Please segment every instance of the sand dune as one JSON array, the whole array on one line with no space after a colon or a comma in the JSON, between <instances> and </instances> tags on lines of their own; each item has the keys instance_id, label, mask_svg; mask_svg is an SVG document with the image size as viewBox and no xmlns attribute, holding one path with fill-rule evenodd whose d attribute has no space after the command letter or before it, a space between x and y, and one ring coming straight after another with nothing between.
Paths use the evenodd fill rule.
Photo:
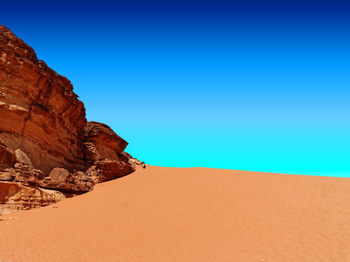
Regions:
<instances>
[{"instance_id":1,"label":"sand dune","mask_svg":"<svg viewBox=\"0 0 350 262\"><path fill-rule=\"evenodd\" d=\"M246 262L298 262L309 261L342 262L350 261L350 179L260 173L200 168L181 169L176 168L148 167L126 177L98 185L94 191L77 197L65 200L55 205L2 217L0 223L0 262L26 262L57 261L64 262L89 261L132 262L174 261L183 262L191 261Z\"/></svg>"}]
</instances>

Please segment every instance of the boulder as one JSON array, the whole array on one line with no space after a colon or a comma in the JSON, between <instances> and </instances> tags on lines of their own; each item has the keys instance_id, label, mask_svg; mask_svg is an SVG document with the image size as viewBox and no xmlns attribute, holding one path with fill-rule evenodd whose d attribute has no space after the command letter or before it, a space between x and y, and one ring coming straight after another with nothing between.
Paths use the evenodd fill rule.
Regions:
<instances>
[{"instance_id":1,"label":"boulder","mask_svg":"<svg viewBox=\"0 0 350 262\"><path fill-rule=\"evenodd\" d=\"M82 193L90 191L96 183L96 179L91 178L88 174L79 171L72 174L64 168L54 168L50 173L50 174L40 181L40 187L49 189L53 189L62 191L68 193Z\"/></svg>"},{"instance_id":2,"label":"boulder","mask_svg":"<svg viewBox=\"0 0 350 262\"><path fill-rule=\"evenodd\" d=\"M0 172L0 181L12 181L14 180L15 174L11 174L10 172Z\"/></svg>"},{"instance_id":3,"label":"boulder","mask_svg":"<svg viewBox=\"0 0 350 262\"><path fill-rule=\"evenodd\" d=\"M32 169L33 167L32 163L28 156L20 149L16 149L14 153L15 153L16 162L19 163L26 165L30 168L28 169Z\"/></svg>"},{"instance_id":4,"label":"boulder","mask_svg":"<svg viewBox=\"0 0 350 262\"><path fill-rule=\"evenodd\" d=\"M42 171L37 169L32 169L29 165L22 163L17 163L14 165L15 177L15 181L23 183L25 185L38 186L40 181L44 178L44 175Z\"/></svg>"},{"instance_id":5,"label":"boulder","mask_svg":"<svg viewBox=\"0 0 350 262\"><path fill-rule=\"evenodd\" d=\"M82 131L83 138L85 142L91 142L96 145L97 149L100 153L102 158L115 158L120 152L124 151L128 143L114 132L108 125L96 122L88 122L84 127Z\"/></svg>"},{"instance_id":6,"label":"boulder","mask_svg":"<svg viewBox=\"0 0 350 262\"><path fill-rule=\"evenodd\" d=\"M128 163L122 161L112 160L102 160L104 161L100 161L96 162L96 169L100 170L99 178L99 182L103 182L121 177L129 174L135 171L133 167Z\"/></svg>"}]
</instances>

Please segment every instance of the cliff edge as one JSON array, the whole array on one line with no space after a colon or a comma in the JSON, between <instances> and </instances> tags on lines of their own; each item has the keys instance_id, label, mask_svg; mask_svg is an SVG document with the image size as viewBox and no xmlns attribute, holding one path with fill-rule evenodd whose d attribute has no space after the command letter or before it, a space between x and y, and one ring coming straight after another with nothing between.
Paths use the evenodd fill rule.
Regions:
<instances>
[{"instance_id":1,"label":"cliff edge","mask_svg":"<svg viewBox=\"0 0 350 262\"><path fill-rule=\"evenodd\" d=\"M27 209L50 204L70 196L90 191L96 183L102 182L124 176L133 172L136 161L124 151L128 143L120 137L107 125L96 122L87 122L84 105L74 92L71 82L48 67L45 62L38 59L33 49L16 36L7 28L0 25L0 215L15 210Z\"/></svg>"}]
</instances>

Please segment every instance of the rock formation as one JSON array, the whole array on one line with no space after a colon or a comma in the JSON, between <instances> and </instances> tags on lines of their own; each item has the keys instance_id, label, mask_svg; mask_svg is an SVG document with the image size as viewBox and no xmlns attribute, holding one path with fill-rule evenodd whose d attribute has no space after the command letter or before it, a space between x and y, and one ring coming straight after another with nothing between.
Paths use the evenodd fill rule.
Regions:
<instances>
[{"instance_id":1,"label":"rock formation","mask_svg":"<svg viewBox=\"0 0 350 262\"><path fill-rule=\"evenodd\" d=\"M34 50L13 34L8 28L0 26L0 195L0 210L4 210L4 206L11 206L12 210L46 205L62 199L63 194L74 194L88 192L97 183L120 177L131 173L138 161L132 159L127 153L123 152L128 143L116 134L106 125L95 122L87 122L84 105L73 91L73 87L69 80L53 71L43 61L38 60ZM44 189L57 190L55 191L45 191Z\"/></svg>"},{"instance_id":2,"label":"rock formation","mask_svg":"<svg viewBox=\"0 0 350 262\"><path fill-rule=\"evenodd\" d=\"M38 188L33 187L25 186L19 183L12 183L0 182L0 215L16 211L40 207L55 203L58 201L65 199L65 195L58 191L49 190Z\"/></svg>"}]
</instances>

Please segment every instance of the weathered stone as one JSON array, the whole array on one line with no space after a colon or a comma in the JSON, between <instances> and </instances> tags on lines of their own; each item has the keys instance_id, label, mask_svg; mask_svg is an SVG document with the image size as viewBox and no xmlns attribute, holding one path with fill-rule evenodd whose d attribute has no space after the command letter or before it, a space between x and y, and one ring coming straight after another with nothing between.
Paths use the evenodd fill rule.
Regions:
<instances>
[{"instance_id":1,"label":"weathered stone","mask_svg":"<svg viewBox=\"0 0 350 262\"><path fill-rule=\"evenodd\" d=\"M94 143L88 142L86 142L84 143L85 147L85 154L84 158L88 161L92 162L97 161L102 159Z\"/></svg>"},{"instance_id":2,"label":"weathered stone","mask_svg":"<svg viewBox=\"0 0 350 262\"><path fill-rule=\"evenodd\" d=\"M32 169L33 167L32 163L28 156L20 149L16 149L15 152L15 154L16 162L19 163L26 165L30 168L28 169Z\"/></svg>"},{"instance_id":3,"label":"weathered stone","mask_svg":"<svg viewBox=\"0 0 350 262\"><path fill-rule=\"evenodd\" d=\"M90 191L96 183L94 179L90 178L88 174L80 171L73 173L73 174L63 168L54 168L49 175L39 182L39 185L44 188L58 190L66 192L75 193L82 193Z\"/></svg>"},{"instance_id":4,"label":"weathered stone","mask_svg":"<svg viewBox=\"0 0 350 262\"><path fill-rule=\"evenodd\" d=\"M0 182L0 215L10 213L16 211L29 209L39 207L46 206L57 202L65 199L65 195L57 191L47 190L24 186L23 184L12 182Z\"/></svg>"},{"instance_id":5,"label":"weathered stone","mask_svg":"<svg viewBox=\"0 0 350 262\"><path fill-rule=\"evenodd\" d=\"M130 164L135 170L137 166L142 166L140 167L146 168L146 166L145 162L141 162L141 161L131 156L129 153L125 152L122 152L118 154L119 158L120 159L124 162Z\"/></svg>"},{"instance_id":6,"label":"weathered stone","mask_svg":"<svg viewBox=\"0 0 350 262\"><path fill-rule=\"evenodd\" d=\"M101 123L95 122L88 122L84 127L82 131L84 137L84 141L91 142L97 146L97 150L101 153L107 154L104 156L100 156L103 158L112 158L116 156L115 154L122 152L127 147L128 143L114 132L109 126ZM111 151L109 152L103 152L105 151Z\"/></svg>"},{"instance_id":7,"label":"weathered stone","mask_svg":"<svg viewBox=\"0 0 350 262\"><path fill-rule=\"evenodd\" d=\"M61 166L70 170L83 165L83 146L80 136L82 127L86 125L85 110L83 103L77 99L77 95L73 91L73 87L68 79L59 75L48 67L44 62L38 60L34 51L5 27L0 26L0 93L0 117L1 127L0 140L11 150L21 149L28 156L35 167L47 173L54 167Z\"/></svg>"},{"instance_id":8,"label":"weathered stone","mask_svg":"<svg viewBox=\"0 0 350 262\"><path fill-rule=\"evenodd\" d=\"M110 160L102 160L104 161L100 161L96 162L96 168L100 170L99 182L102 182L121 177L129 174L135 171L131 165L122 161Z\"/></svg>"},{"instance_id":9,"label":"weathered stone","mask_svg":"<svg viewBox=\"0 0 350 262\"><path fill-rule=\"evenodd\" d=\"M45 177L44 176L43 172L37 169L32 169L29 165L21 163L16 163L14 167L15 167L15 181L17 182L21 182L26 185L37 186L39 185L39 181L43 179Z\"/></svg>"},{"instance_id":10,"label":"weathered stone","mask_svg":"<svg viewBox=\"0 0 350 262\"><path fill-rule=\"evenodd\" d=\"M7 172L0 172L0 181L12 181L14 177L12 176L13 175Z\"/></svg>"},{"instance_id":11,"label":"weathered stone","mask_svg":"<svg viewBox=\"0 0 350 262\"><path fill-rule=\"evenodd\" d=\"M13 151L7 148L7 146L1 143L0 144L0 168L12 167L15 162L15 156Z\"/></svg>"},{"instance_id":12,"label":"weathered stone","mask_svg":"<svg viewBox=\"0 0 350 262\"><path fill-rule=\"evenodd\" d=\"M4 179L1 181L13 181L15 179L16 175L16 170L13 168L8 168L4 169L1 173L2 174ZM7 178L9 179L6 179Z\"/></svg>"},{"instance_id":13,"label":"weathered stone","mask_svg":"<svg viewBox=\"0 0 350 262\"><path fill-rule=\"evenodd\" d=\"M17 37L7 28L0 25L0 172L0 181L10 181L12 186L3 185L2 199L10 198L11 192L18 192L14 195L21 196L22 192L28 198L12 197L10 202L6 201L0 202L0 210L2 204L13 209L20 209L45 205L58 199L47 195L44 190L39 188L54 189L69 194L77 194L86 192L92 189L96 183L105 181L127 175L134 171L134 160L123 152L128 144L125 140L120 137L107 125L96 122L87 122L85 115L85 107L73 91L73 87L68 79L58 74L48 67L45 62L38 60L34 50ZM30 194L34 195L31 203Z\"/></svg>"}]
</instances>

